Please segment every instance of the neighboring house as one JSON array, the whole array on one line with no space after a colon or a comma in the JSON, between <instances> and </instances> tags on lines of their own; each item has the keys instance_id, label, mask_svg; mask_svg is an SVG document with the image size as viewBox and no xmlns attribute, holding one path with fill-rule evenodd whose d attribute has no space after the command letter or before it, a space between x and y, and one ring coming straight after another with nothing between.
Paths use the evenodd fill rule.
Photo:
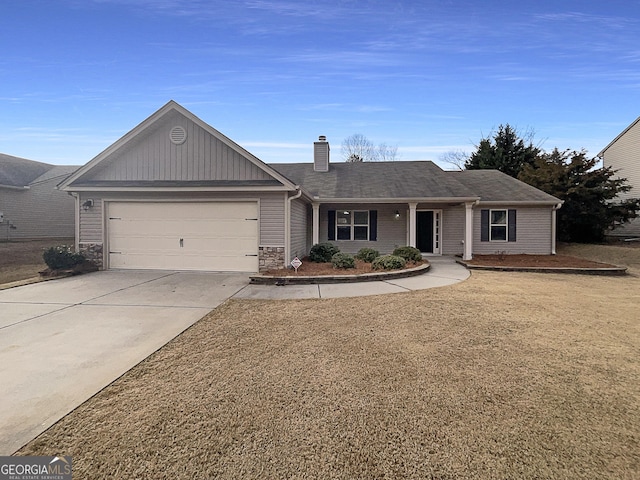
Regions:
<instances>
[{"instance_id":1,"label":"neighboring house","mask_svg":"<svg viewBox=\"0 0 640 480\"><path fill-rule=\"evenodd\" d=\"M640 117L639 117L600 152L598 153L598 157L602 158L604 167L610 167L614 170L618 171L617 176L620 178L626 178L628 184L633 188L628 192L618 195L621 200L640 197ZM624 237L640 237L640 218L637 218L628 223L616 226L608 235Z\"/></svg>"},{"instance_id":2,"label":"neighboring house","mask_svg":"<svg viewBox=\"0 0 640 480\"><path fill-rule=\"evenodd\" d=\"M64 181L59 188L77 194L78 228L77 246L105 268L136 268L256 272L288 265L295 256L304 257L315 243L332 241L344 252L356 253L361 247L371 247L388 254L397 246L412 245L427 254L461 255L468 259L475 253L506 253L555 254L555 211L562 202L549 195L497 171L445 172L430 161L403 162L329 163L329 144L323 136L314 144L313 163L268 165L176 103L171 101Z\"/></svg>"},{"instance_id":3,"label":"neighboring house","mask_svg":"<svg viewBox=\"0 0 640 480\"><path fill-rule=\"evenodd\" d=\"M0 153L0 240L47 238L73 238L75 233L74 199L67 193L57 190L56 185L76 170L79 166L57 166L7 155Z\"/></svg>"}]
</instances>

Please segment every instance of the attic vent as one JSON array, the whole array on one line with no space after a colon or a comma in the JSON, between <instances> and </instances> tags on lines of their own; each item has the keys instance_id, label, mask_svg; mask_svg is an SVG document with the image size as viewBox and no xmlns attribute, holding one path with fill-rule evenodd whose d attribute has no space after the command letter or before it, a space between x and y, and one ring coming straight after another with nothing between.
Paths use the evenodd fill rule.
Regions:
<instances>
[{"instance_id":1,"label":"attic vent","mask_svg":"<svg viewBox=\"0 0 640 480\"><path fill-rule=\"evenodd\" d=\"M176 126L171 129L170 134L170 139L172 143L176 145L180 145L184 143L186 139L187 135L186 130L181 126Z\"/></svg>"}]
</instances>

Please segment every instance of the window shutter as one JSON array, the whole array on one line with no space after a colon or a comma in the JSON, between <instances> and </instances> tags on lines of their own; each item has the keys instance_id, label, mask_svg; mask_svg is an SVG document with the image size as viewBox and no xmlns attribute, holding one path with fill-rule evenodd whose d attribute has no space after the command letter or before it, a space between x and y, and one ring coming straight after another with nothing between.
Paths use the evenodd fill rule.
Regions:
<instances>
[{"instance_id":1,"label":"window shutter","mask_svg":"<svg viewBox=\"0 0 640 480\"><path fill-rule=\"evenodd\" d=\"M508 242L516 242L516 210L511 208L508 212Z\"/></svg>"},{"instance_id":2,"label":"window shutter","mask_svg":"<svg viewBox=\"0 0 640 480\"><path fill-rule=\"evenodd\" d=\"M370 222L369 239L371 241L377 241L377 210L370 210L369 213L369 224Z\"/></svg>"},{"instance_id":3,"label":"window shutter","mask_svg":"<svg viewBox=\"0 0 640 480\"><path fill-rule=\"evenodd\" d=\"M481 241L485 242L489 242L489 209L481 209Z\"/></svg>"},{"instance_id":4,"label":"window shutter","mask_svg":"<svg viewBox=\"0 0 640 480\"><path fill-rule=\"evenodd\" d=\"M328 213L328 240L335 240L336 220L336 211L334 210L329 210Z\"/></svg>"}]
</instances>

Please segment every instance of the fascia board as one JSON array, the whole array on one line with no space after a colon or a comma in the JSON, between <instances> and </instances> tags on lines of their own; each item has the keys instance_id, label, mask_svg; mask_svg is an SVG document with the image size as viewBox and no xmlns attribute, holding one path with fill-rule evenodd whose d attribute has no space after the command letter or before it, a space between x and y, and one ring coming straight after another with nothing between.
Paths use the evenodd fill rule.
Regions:
<instances>
[{"instance_id":1,"label":"fascia board","mask_svg":"<svg viewBox=\"0 0 640 480\"><path fill-rule=\"evenodd\" d=\"M312 197L313 201L320 204L325 203L382 203L386 204L399 203L457 203L474 202L480 200L480 197L430 197L408 198L336 198Z\"/></svg>"}]
</instances>

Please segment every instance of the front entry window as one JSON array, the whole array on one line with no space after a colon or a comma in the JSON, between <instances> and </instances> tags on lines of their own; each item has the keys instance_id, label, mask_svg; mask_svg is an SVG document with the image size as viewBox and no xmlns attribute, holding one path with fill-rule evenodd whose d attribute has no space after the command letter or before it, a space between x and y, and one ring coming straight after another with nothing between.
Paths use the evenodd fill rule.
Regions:
<instances>
[{"instance_id":1,"label":"front entry window","mask_svg":"<svg viewBox=\"0 0 640 480\"><path fill-rule=\"evenodd\" d=\"M369 240L369 211L336 211L336 240Z\"/></svg>"}]
</instances>

